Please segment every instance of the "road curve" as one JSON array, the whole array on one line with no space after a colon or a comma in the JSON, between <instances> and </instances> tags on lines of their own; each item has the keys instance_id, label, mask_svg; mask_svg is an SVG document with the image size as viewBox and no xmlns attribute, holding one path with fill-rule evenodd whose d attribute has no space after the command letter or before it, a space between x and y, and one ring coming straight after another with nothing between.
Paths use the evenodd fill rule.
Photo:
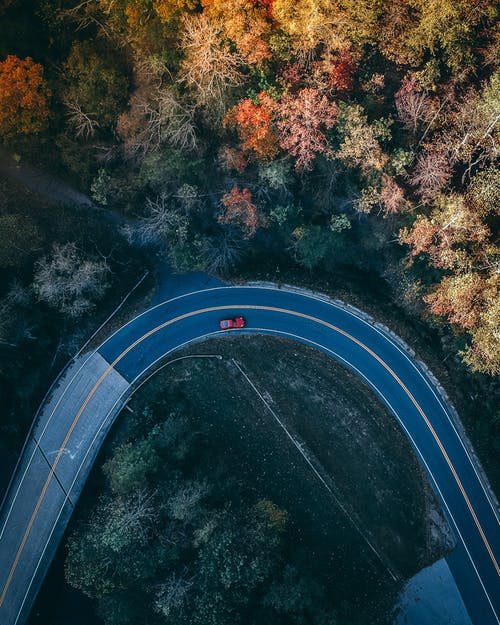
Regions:
<instances>
[{"instance_id":1,"label":"road curve","mask_svg":"<svg viewBox=\"0 0 500 625\"><path fill-rule=\"evenodd\" d=\"M225 335L218 330L219 318L241 314L247 318L247 329L232 332L272 334L296 340L320 349L351 369L369 385L397 419L425 469L457 539L457 547L447 559L474 625L498 625L500 612L500 528L498 511L460 436L451 412L433 381L396 339L362 314L317 294L267 285L246 285L209 288L179 296L149 309L118 330L95 351L84 358L59 382L59 386L43 406L5 498L0 517L0 625L19 625L26 620L99 448L115 417L140 380L167 356L189 344Z\"/></svg>"}]
</instances>

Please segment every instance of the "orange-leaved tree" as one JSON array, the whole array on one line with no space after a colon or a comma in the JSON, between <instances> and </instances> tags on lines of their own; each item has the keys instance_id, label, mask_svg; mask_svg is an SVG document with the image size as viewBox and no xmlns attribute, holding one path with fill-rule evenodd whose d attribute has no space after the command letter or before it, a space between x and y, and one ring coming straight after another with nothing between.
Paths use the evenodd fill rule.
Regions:
<instances>
[{"instance_id":1,"label":"orange-leaved tree","mask_svg":"<svg viewBox=\"0 0 500 625\"><path fill-rule=\"evenodd\" d=\"M400 233L400 241L410 246L410 260L422 254L426 254L433 266L442 269L456 271L463 271L472 265L482 265L485 257L489 256L491 244L490 238L492 233L489 227L459 194L448 196L440 196L437 201L429 216L419 215L410 229L403 229Z\"/></svg>"},{"instance_id":2,"label":"orange-leaved tree","mask_svg":"<svg viewBox=\"0 0 500 625\"><path fill-rule=\"evenodd\" d=\"M278 151L278 137L272 123L272 116L278 104L263 91L257 95L258 104L251 99L242 100L230 110L225 119L225 123L237 128L242 144L242 149L246 152L250 152L259 159L270 160L274 158Z\"/></svg>"},{"instance_id":3,"label":"orange-leaved tree","mask_svg":"<svg viewBox=\"0 0 500 625\"><path fill-rule=\"evenodd\" d=\"M474 328L479 322L482 314L489 301L490 296L494 295L495 285L498 285L498 276L483 277L479 272L468 271L454 275L446 276L422 299L430 305L431 312L439 316L446 316L450 322L456 324L465 329Z\"/></svg>"},{"instance_id":4,"label":"orange-leaved tree","mask_svg":"<svg viewBox=\"0 0 500 625\"><path fill-rule=\"evenodd\" d=\"M268 43L271 32L271 22L269 18L269 5L262 4L251 0L202 0L205 14L213 20L221 23L226 37L233 42L244 61L250 64L259 64L266 60L270 60L272 55Z\"/></svg>"},{"instance_id":5,"label":"orange-leaved tree","mask_svg":"<svg viewBox=\"0 0 500 625\"><path fill-rule=\"evenodd\" d=\"M265 225L265 221L264 217L253 202L251 193L246 187L241 190L237 187L233 187L230 192L223 196L222 201L225 210L218 218L219 222L225 224L231 224L239 227L243 231L244 238L249 239L255 234L258 228Z\"/></svg>"},{"instance_id":6,"label":"orange-leaved tree","mask_svg":"<svg viewBox=\"0 0 500 625\"><path fill-rule=\"evenodd\" d=\"M23 60L13 55L8 55L6 59L0 63L0 138L9 139L19 134L35 134L42 130L48 118L49 113L47 101L50 94L43 76L43 66L36 63L29 57Z\"/></svg>"},{"instance_id":7,"label":"orange-leaved tree","mask_svg":"<svg viewBox=\"0 0 500 625\"><path fill-rule=\"evenodd\" d=\"M160 19L164 22L169 22L175 19L179 19L183 14L192 12L196 7L197 3L196 0L154 0L153 6Z\"/></svg>"}]
</instances>

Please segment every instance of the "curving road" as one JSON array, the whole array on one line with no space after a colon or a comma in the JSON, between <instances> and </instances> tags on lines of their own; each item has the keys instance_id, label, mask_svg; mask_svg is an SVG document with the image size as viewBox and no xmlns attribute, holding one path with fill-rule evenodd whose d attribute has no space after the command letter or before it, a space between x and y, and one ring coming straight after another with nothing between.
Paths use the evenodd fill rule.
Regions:
<instances>
[{"instance_id":1,"label":"curving road","mask_svg":"<svg viewBox=\"0 0 500 625\"><path fill-rule=\"evenodd\" d=\"M243 332L272 334L297 340L322 350L354 371L374 390L399 422L425 468L457 539L457 546L447 560L474 625L498 625L500 612L500 529L498 511L457 429L452 414L435 384L401 344L364 315L319 295L267 285L246 285L209 288L177 297L153 307L118 330L95 351L76 363L59 381L59 385L43 405L5 499L0 518L0 625L16 625L26 620L99 448L114 419L139 380L165 357L186 345L222 335L218 328L219 318L239 314L246 316L248 326Z\"/></svg>"}]
</instances>

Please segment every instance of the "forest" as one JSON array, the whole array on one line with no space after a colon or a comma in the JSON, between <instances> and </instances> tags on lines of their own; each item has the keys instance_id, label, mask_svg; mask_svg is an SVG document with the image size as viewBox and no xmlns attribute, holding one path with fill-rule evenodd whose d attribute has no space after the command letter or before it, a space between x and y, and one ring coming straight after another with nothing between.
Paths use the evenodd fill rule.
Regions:
<instances>
[{"instance_id":1,"label":"forest","mask_svg":"<svg viewBox=\"0 0 500 625\"><path fill-rule=\"evenodd\" d=\"M224 275L262 257L320 272L343 265L373 269L383 276L402 305L451 325L458 336L457 351L472 370L496 375L500 370L498 274L498 249L495 233L499 202L498 159L499 88L497 6L493 1L409 0L370 1L276 0L96 0L43 2L36 8L26 0L3 0L0 6L0 136L5 148L46 164L92 196L95 202L131 218L115 233L137 246L163 249L176 270L202 269ZM76 317L88 310L89 299L76 292L63 297L46 278L58 265L80 263L80 288L96 301L105 289L103 266L91 258L80 258L69 242L45 250L38 237L37 216L22 217L5 197L1 220L2 241L8 241L0 262L7 274L28 261L33 267L33 289L37 300Z\"/></svg>"},{"instance_id":2,"label":"forest","mask_svg":"<svg viewBox=\"0 0 500 625\"><path fill-rule=\"evenodd\" d=\"M103 490L97 503L86 511L69 538L65 570L68 582L96 601L97 612L107 625L122 625L140 622L152 625L166 623L212 625L259 623L269 620L279 623L312 623L334 625L338 622L325 589L297 556L292 563L290 557L298 548L288 530L288 514L269 499L259 497L235 475L229 459L221 463L204 421L178 410L166 415L165 406L148 404L141 414L132 438L114 447L114 452L103 465Z\"/></svg>"}]
</instances>

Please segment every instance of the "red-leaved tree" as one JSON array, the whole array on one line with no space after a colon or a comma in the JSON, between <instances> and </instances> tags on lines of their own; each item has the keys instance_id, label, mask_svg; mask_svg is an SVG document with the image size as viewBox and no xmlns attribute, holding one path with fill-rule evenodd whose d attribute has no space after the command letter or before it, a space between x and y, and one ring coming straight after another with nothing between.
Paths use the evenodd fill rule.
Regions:
<instances>
[{"instance_id":1,"label":"red-leaved tree","mask_svg":"<svg viewBox=\"0 0 500 625\"><path fill-rule=\"evenodd\" d=\"M354 73L356 69L356 64L353 59L351 52L348 49L340 50L338 57L328 64L328 76L327 80L330 88L337 92L351 91L354 81Z\"/></svg>"},{"instance_id":2,"label":"red-leaved tree","mask_svg":"<svg viewBox=\"0 0 500 625\"><path fill-rule=\"evenodd\" d=\"M230 192L223 196L222 201L225 210L218 218L219 223L237 225L243 232L244 238L248 239L255 235L258 228L265 225L265 220L252 200L251 192L246 187L241 190L237 187L233 187Z\"/></svg>"}]
</instances>

